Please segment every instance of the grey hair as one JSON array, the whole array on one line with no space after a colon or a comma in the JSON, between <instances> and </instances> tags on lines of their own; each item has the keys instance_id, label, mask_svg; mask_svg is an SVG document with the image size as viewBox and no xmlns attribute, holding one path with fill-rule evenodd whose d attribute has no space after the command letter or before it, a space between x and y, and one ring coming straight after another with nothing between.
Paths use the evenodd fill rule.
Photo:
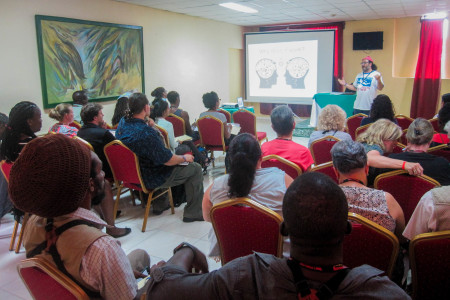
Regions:
<instances>
[{"instance_id":1,"label":"grey hair","mask_svg":"<svg viewBox=\"0 0 450 300\"><path fill-rule=\"evenodd\" d=\"M421 145L428 144L432 139L434 134L434 130L431 124L428 120L421 118L416 118L410 125L407 132L406 137L409 143L416 145Z\"/></svg>"},{"instance_id":2,"label":"grey hair","mask_svg":"<svg viewBox=\"0 0 450 300\"><path fill-rule=\"evenodd\" d=\"M343 174L347 174L356 169L364 168L367 164L367 155L363 146L361 143L350 140L344 140L338 142L332 147L331 152L333 164L337 171Z\"/></svg>"},{"instance_id":3,"label":"grey hair","mask_svg":"<svg viewBox=\"0 0 450 300\"><path fill-rule=\"evenodd\" d=\"M285 135L289 134L294 130L293 126L294 120L293 113L291 109L288 105L281 105L272 110L271 115L271 121L274 131L279 135Z\"/></svg>"}]
</instances>

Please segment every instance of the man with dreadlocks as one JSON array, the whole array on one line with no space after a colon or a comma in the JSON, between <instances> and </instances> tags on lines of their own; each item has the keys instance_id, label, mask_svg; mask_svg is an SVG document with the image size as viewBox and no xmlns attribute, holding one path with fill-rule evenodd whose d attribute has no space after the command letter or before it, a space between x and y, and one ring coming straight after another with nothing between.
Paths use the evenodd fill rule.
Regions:
<instances>
[{"instance_id":1,"label":"man with dreadlocks","mask_svg":"<svg viewBox=\"0 0 450 300\"><path fill-rule=\"evenodd\" d=\"M76 140L60 134L46 136L31 141L23 150L11 169L10 176L9 192L14 205L20 209L32 214L27 224L27 229L24 234L24 244L28 258L39 257L48 261L76 282L92 297L101 297L105 299L138 299L142 291L137 289L135 277L145 277L141 272L150 265L150 258L144 250L135 250L127 257L116 240L100 230L107 224L90 211L91 204L97 204L103 199L104 187L104 175L101 162L96 154L90 151Z\"/></svg>"}]
</instances>

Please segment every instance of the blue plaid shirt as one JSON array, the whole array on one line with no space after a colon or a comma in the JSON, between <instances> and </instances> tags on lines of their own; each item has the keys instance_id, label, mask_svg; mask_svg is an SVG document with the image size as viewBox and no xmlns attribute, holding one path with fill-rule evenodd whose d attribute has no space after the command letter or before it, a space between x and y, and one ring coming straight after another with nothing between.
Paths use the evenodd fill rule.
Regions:
<instances>
[{"instance_id":1,"label":"blue plaid shirt","mask_svg":"<svg viewBox=\"0 0 450 300\"><path fill-rule=\"evenodd\" d=\"M120 140L138 156L139 160L140 170L146 187L152 189L162 185L171 174L173 167L171 166L167 166L163 165L170 160L173 154L170 150L165 147L157 131L146 124L144 120L134 118L130 119L122 118L116 131L116 138Z\"/></svg>"}]
</instances>

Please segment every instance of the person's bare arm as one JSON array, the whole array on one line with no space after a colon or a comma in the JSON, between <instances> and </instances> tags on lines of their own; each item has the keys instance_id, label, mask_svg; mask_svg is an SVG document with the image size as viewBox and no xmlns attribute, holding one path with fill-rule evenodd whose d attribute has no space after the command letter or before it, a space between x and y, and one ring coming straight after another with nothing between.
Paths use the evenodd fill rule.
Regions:
<instances>
[{"instance_id":1,"label":"person's bare arm","mask_svg":"<svg viewBox=\"0 0 450 300\"><path fill-rule=\"evenodd\" d=\"M423 169L419 163L406 162L401 160L390 158L383 156L376 150L372 150L367 153L369 166L379 168L402 169L404 162L405 164L404 169L411 175L420 176L418 175L423 175Z\"/></svg>"},{"instance_id":2,"label":"person's bare arm","mask_svg":"<svg viewBox=\"0 0 450 300\"><path fill-rule=\"evenodd\" d=\"M377 81L377 89L381 91L384 87L384 85L381 80L381 75L378 75L378 74L374 76Z\"/></svg>"},{"instance_id":3,"label":"person's bare arm","mask_svg":"<svg viewBox=\"0 0 450 300\"><path fill-rule=\"evenodd\" d=\"M386 201L388 206L389 214L395 219L396 223L395 234L399 240L400 243L406 242L406 239L402 236L405 226L405 220L403 210L395 199L390 193L386 192L385 193Z\"/></svg>"},{"instance_id":4,"label":"person's bare arm","mask_svg":"<svg viewBox=\"0 0 450 300\"><path fill-rule=\"evenodd\" d=\"M174 155L176 154L172 155L171 159L165 163L163 164L167 166L172 166L177 165L184 162L193 162L194 160L193 156L189 154L179 155Z\"/></svg>"},{"instance_id":5,"label":"person's bare arm","mask_svg":"<svg viewBox=\"0 0 450 300\"><path fill-rule=\"evenodd\" d=\"M231 134L231 131L232 125L226 122L224 124L224 136L226 139L230 138Z\"/></svg>"},{"instance_id":6,"label":"person's bare arm","mask_svg":"<svg viewBox=\"0 0 450 300\"><path fill-rule=\"evenodd\" d=\"M355 91L357 90L355 86L352 85L354 84L347 84L344 78L340 79L338 79L338 82L343 86L346 88L350 89L351 90Z\"/></svg>"},{"instance_id":7,"label":"person's bare arm","mask_svg":"<svg viewBox=\"0 0 450 300\"><path fill-rule=\"evenodd\" d=\"M204 193L203 199L202 202L202 211L204 220L208 222L211 222L210 216L210 212L212 208L213 205L210 199L210 192L212 188L212 183Z\"/></svg>"},{"instance_id":8,"label":"person's bare arm","mask_svg":"<svg viewBox=\"0 0 450 300\"><path fill-rule=\"evenodd\" d=\"M185 123L186 133L186 134L191 136L193 134L190 122L189 115L186 111L183 110L181 113L181 119L182 117Z\"/></svg>"},{"instance_id":9,"label":"person's bare arm","mask_svg":"<svg viewBox=\"0 0 450 300\"><path fill-rule=\"evenodd\" d=\"M293 178L286 174L285 175L285 185L287 189L291 184L293 182Z\"/></svg>"}]
</instances>

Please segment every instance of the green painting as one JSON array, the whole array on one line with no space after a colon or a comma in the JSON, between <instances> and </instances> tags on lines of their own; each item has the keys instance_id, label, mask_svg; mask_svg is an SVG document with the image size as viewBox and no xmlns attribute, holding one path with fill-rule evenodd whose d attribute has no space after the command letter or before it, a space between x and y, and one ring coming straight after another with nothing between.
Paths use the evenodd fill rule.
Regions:
<instances>
[{"instance_id":1,"label":"green painting","mask_svg":"<svg viewBox=\"0 0 450 300\"><path fill-rule=\"evenodd\" d=\"M144 85L143 36L141 26L122 25L56 17L36 15L36 25L43 100L45 108L49 108L63 102L71 102L73 92L84 89L88 94L90 101L106 101L114 99L126 91L134 91L145 92Z\"/></svg>"}]
</instances>

